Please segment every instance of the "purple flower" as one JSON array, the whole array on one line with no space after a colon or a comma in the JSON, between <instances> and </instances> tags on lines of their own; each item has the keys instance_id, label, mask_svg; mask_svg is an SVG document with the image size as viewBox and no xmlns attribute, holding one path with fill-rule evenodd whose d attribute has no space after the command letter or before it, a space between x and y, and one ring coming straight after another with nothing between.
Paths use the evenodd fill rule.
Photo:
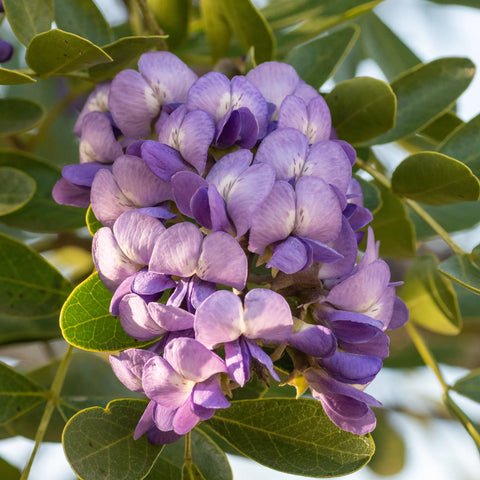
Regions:
<instances>
[{"instance_id":1,"label":"purple flower","mask_svg":"<svg viewBox=\"0 0 480 480\"><path fill-rule=\"evenodd\" d=\"M169 342L164 351L164 357L154 356L143 365L142 385L146 395L154 402L153 419L157 428L162 431L172 431L179 435L183 435L193 429L199 421L211 418L218 408L226 408L230 405L223 394L220 383L220 373L227 371L224 361L197 341L190 338L178 338Z\"/></svg>"},{"instance_id":2,"label":"purple flower","mask_svg":"<svg viewBox=\"0 0 480 480\"><path fill-rule=\"evenodd\" d=\"M266 101L257 88L244 77L236 76L231 81L224 75L218 72L211 72L202 76L193 84L188 93L187 106L189 110L199 109L208 113L216 124L215 145L221 148L226 148L236 144L243 148L252 148L256 142L266 134L268 121L268 110Z\"/></svg>"},{"instance_id":3,"label":"purple flower","mask_svg":"<svg viewBox=\"0 0 480 480\"><path fill-rule=\"evenodd\" d=\"M11 43L5 40L1 39L0 40L0 63L8 62L12 57L14 52L14 49Z\"/></svg>"},{"instance_id":4,"label":"purple flower","mask_svg":"<svg viewBox=\"0 0 480 480\"><path fill-rule=\"evenodd\" d=\"M255 359L268 370L272 377L279 381L278 377L274 370L272 361L254 341L259 338L266 343L286 343L291 333L293 322L289 306L281 295L266 289L253 289L246 294L243 306L240 298L233 293L225 290L219 291L208 297L197 309L194 322L195 338L210 349L214 348L221 343L225 343L225 360L229 374L241 387L249 380L251 358Z\"/></svg>"},{"instance_id":5,"label":"purple flower","mask_svg":"<svg viewBox=\"0 0 480 480\"><path fill-rule=\"evenodd\" d=\"M197 78L196 74L177 57L169 52L151 52L141 55L138 64L139 72L132 70L125 70L121 72L113 79L110 89L108 103L115 123L125 136L131 138L144 138L151 135L151 123L159 114L162 105L186 101L188 90Z\"/></svg>"},{"instance_id":6,"label":"purple flower","mask_svg":"<svg viewBox=\"0 0 480 480\"><path fill-rule=\"evenodd\" d=\"M74 134L79 137L81 136L82 130L83 121L86 115L91 112L109 112L108 101L108 96L111 82L103 82L98 84L94 90L89 96L86 101L78 117L74 127Z\"/></svg>"}]
</instances>

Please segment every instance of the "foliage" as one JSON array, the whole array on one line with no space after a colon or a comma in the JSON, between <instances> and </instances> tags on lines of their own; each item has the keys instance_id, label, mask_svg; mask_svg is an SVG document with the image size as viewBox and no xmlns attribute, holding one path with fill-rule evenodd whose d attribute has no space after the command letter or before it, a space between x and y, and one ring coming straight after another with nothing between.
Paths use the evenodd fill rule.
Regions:
<instances>
[{"instance_id":1,"label":"foliage","mask_svg":"<svg viewBox=\"0 0 480 480\"><path fill-rule=\"evenodd\" d=\"M232 474L224 451L244 455L262 464L284 472L315 477L330 477L351 473L368 463L375 449L371 435L358 436L340 429L327 418L320 404L309 398L292 399L288 387L250 382L242 393L233 391L230 409L223 409L177 442L164 446L150 444L145 437L133 441L133 431L147 404L143 396L133 394L119 384L102 355L133 347L148 348L149 342L132 339L109 312L112 295L95 274L66 278L40 254L74 246L90 252L91 238L102 225L90 209L57 205L50 194L65 165L76 161L77 140L72 133L78 110L94 86L113 77L123 69L134 68L142 52L169 49L199 73L214 69L230 76L247 73L254 66L274 59L291 64L305 81L320 91L331 110L333 123L340 139L350 142L357 150L356 175L362 185L366 205L374 212L372 224L382 257L388 258L396 281L405 281L399 293L411 312L406 328L408 347L392 345L391 367L405 369L422 362L433 370L444 391L444 404L480 449L480 431L455 402L450 389L479 403L480 378L478 353L474 363L440 352L454 351L450 336L459 335L459 342L479 342L480 248L465 251L452 240L452 233L476 227L479 222L480 174L480 115L465 123L455 115L455 103L470 84L476 68L467 58L443 58L424 64L374 13L381 0L273 0L260 10L249 0L156 1L150 0L125 1L125 24L110 26L93 0L2 0L6 15L0 14L15 34L14 46L18 53L26 46L24 59L18 55L0 69L0 250L0 345L11 346L19 342L49 342L63 338L70 344L65 355L29 373L0 363L0 426L3 437L21 435L41 441L62 441L67 457L78 478L231 480ZM379 446L370 466L379 474L393 474L402 469L404 444L386 412L379 415L379 426L373 437ZM390 172L375 146L394 143L404 148L403 160ZM473 370L454 384L447 384L438 366L440 360ZM360 62L366 58L375 61L388 81L354 76ZM20 478L17 470L0 458L0 477ZM440 4L458 4L478 8L477 1L430 0ZM20 479L27 480L36 447ZM402 355L401 348L414 349L419 353ZM90 353L72 353L72 346Z\"/></svg>"}]
</instances>

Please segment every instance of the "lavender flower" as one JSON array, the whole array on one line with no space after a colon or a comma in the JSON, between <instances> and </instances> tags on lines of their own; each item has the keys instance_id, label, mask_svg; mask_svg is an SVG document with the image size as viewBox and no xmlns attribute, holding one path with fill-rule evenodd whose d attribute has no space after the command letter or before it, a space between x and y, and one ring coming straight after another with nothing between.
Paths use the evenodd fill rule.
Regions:
<instances>
[{"instance_id":1,"label":"lavender flower","mask_svg":"<svg viewBox=\"0 0 480 480\"><path fill-rule=\"evenodd\" d=\"M11 43L5 40L1 39L0 40L0 63L8 62L12 57L14 52L14 49Z\"/></svg>"}]
</instances>

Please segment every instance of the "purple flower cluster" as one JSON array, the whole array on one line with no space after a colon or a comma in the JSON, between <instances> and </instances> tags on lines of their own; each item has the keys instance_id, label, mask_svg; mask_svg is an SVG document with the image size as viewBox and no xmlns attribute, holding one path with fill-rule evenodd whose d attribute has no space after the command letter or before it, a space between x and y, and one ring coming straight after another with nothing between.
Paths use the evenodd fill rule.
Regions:
<instances>
[{"instance_id":1,"label":"purple flower cluster","mask_svg":"<svg viewBox=\"0 0 480 480\"><path fill-rule=\"evenodd\" d=\"M168 443L191 430L198 422L212 417L218 408L228 408L231 391L248 383L254 370L259 379L308 384L313 397L321 402L330 419L341 428L362 435L375 427L375 417L370 407L380 403L363 391L379 371L388 352L389 341L385 331L403 325L409 316L405 306L396 295L387 264L378 258L378 247L369 229L366 250L357 263L358 245L372 214L364 207L360 185L351 175L356 156L353 147L336 138L327 104L317 91L303 82L291 66L276 62L265 63L231 80L216 71L198 76L172 53L152 52L141 55L138 71L123 70L109 83L100 84L89 97L74 128L80 140L80 164L65 167L52 195L61 204L90 207L103 226L93 239L93 258L101 280L113 293L110 309L130 336L152 344L148 349L130 349L110 358L115 375L131 390L144 393L151 401L136 429L135 438L147 433L151 443ZM273 363L279 361L292 366L288 372ZM289 355L290 362L283 362L281 355Z\"/></svg>"}]
</instances>

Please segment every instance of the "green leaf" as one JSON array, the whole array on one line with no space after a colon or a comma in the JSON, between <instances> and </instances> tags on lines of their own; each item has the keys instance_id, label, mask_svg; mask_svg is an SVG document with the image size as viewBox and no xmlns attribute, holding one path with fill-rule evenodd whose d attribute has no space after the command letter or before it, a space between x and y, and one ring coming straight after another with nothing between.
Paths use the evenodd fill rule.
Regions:
<instances>
[{"instance_id":1,"label":"green leaf","mask_svg":"<svg viewBox=\"0 0 480 480\"><path fill-rule=\"evenodd\" d=\"M2 480L19 480L21 475L20 470L13 466L2 458L0 458L0 478L2 478Z\"/></svg>"},{"instance_id":2,"label":"green leaf","mask_svg":"<svg viewBox=\"0 0 480 480\"><path fill-rule=\"evenodd\" d=\"M96 272L75 288L63 306L60 317L60 325L65 339L72 345L85 350L102 352L121 350L132 347L139 347L145 344L127 335L124 331L118 318L110 315L109 310L112 294L102 283Z\"/></svg>"},{"instance_id":3,"label":"green leaf","mask_svg":"<svg viewBox=\"0 0 480 480\"><path fill-rule=\"evenodd\" d=\"M375 233L375 238L380 241L380 255L385 257L396 258L414 257L416 252L415 243L415 233L413 225L409 218L404 204L399 198L391 194L389 190L377 184L374 185L380 190L381 200L381 206L375 213L371 226Z\"/></svg>"},{"instance_id":4,"label":"green leaf","mask_svg":"<svg viewBox=\"0 0 480 480\"><path fill-rule=\"evenodd\" d=\"M275 44L273 33L269 25L261 13L255 7L250 0L223 0L223 11L228 20L231 27L238 39L245 53L253 46L255 50L255 61L257 65L264 62L273 60Z\"/></svg>"},{"instance_id":5,"label":"green leaf","mask_svg":"<svg viewBox=\"0 0 480 480\"><path fill-rule=\"evenodd\" d=\"M93 237L97 231L104 226L103 225L96 217L90 204L87 210L86 219L87 228L88 228L89 232Z\"/></svg>"},{"instance_id":6,"label":"green leaf","mask_svg":"<svg viewBox=\"0 0 480 480\"><path fill-rule=\"evenodd\" d=\"M226 55L231 42L232 31L225 14L223 12L223 2L220 0L203 0L200 3L200 8L205 26L205 30L209 44L213 62Z\"/></svg>"},{"instance_id":7,"label":"green leaf","mask_svg":"<svg viewBox=\"0 0 480 480\"><path fill-rule=\"evenodd\" d=\"M95 44L102 45L109 43L112 39L112 32L108 24L100 11L92 0L55 0L55 21L57 25L61 29L80 36L89 40Z\"/></svg>"},{"instance_id":8,"label":"green leaf","mask_svg":"<svg viewBox=\"0 0 480 480\"><path fill-rule=\"evenodd\" d=\"M191 464L184 464L182 471L181 479L184 480L206 480L206 479L199 470L197 466L193 463L189 463Z\"/></svg>"},{"instance_id":9,"label":"green leaf","mask_svg":"<svg viewBox=\"0 0 480 480\"><path fill-rule=\"evenodd\" d=\"M61 176L60 170L31 155L16 151L0 150L0 167L11 167L21 170L35 180L37 188L30 202L24 207L10 214L1 217L0 221L12 227L35 232L56 232L71 230L85 225L85 210L80 208L59 205L52 199L52 190L56 182Z\"/></svg>"},{"instance_id":10,"label":"green leaf","mask_svg":"<svg viewBox=\"0 0 480 480\"><path fill-rule=\"evenodd\" d=\"M116 400L109 403L106 409L95 407L84 410L73 416L66 425L63 436L64 449L68 460L73 469L78 476L89 480L120 479L142 479L149 473L162 447L150 444L145 436L137 440L133 440L133 434L136 426L147 405L147 401L135 400Z\"/></svg>"},{"instance_id":11,"label":"green leaf","mask_svg":"<svg viewBox=\"0 0 480 480\"><path fill-rule=\"evenodd\" d=\"M38 385L23 375L1 362L0 363L0 425L8 421L20 416L38 404L43 402L46 398L44 390Z\"/></svg>"},{"instance_id":12,"label":"green leaf","mask_svg":"<svg viewBox=\"0 0 480 480\"><path fill-rule=\"evenodd\" d=\"M480 195L480 182L472 173L470 169L461 162L442 154L431 152L422 152L408 156L395 170L392 176L392 189L394 193L430 205L444 205L468 201L478 200Z\"/></svg>"},{"instance_id":13,"label":"green leaf","mask_svg":"<svg viewBox=\"0 0 480 480\"><path fill-rule=\"evenodd\" d=\"M400 291L400 296L405 302L410 312L410 319L417 324L433 332L446 335L455 335L459 333L462 326L462 322L456 297L455 292L449 280L440 273L437 268L437 261L435 257L428 255L419 258L408 270L405 276L405 282Z\"/></svg>"},{"instance_id":14,"label":"green leaf","mask_svg":"<svg viewBox=\"0 0 480 480\"><path fill-rule=\"evenodd\" d=\"M360 31L355 25L350 25L341 29L295 47L289 54L285 60L285 62L293 66L301 78L306 82L316 88L320 88L328 78L332 76L345 57L352 48L358 38Z\"/></svg>"},{"instance_id":15,"label":"green leaf","mask_svg":"<svg viewBox=\"0 0 480 480\"><path fill-rule=\"evenodd\" d=\"M232 480L232 475L231 468L223 451L201 430L197 429L192 431L191 440L192 459L198 472L207 480ZM185 438L183 437L172 444L166 445L162 451L152 470L145 480L180 480L184 463L185 442ZM203 478L194 476L190 478Z\"/></svg>"},{"instance_id":16,"label":"green leaf","mask_svg":"<svg viewBox=\"0 0 480 480\"><path fill-rule=\"evenodd\" d=\"M97 82L107 79L113 78L120 71L129 67L136 62L141 54L147 51L161 49L165 36L132 36L130 37L125 37L103 47L103 51L109 55L114 60L110 63L105 63L91 67L88 71L90 77Z\"/></svg>"},{"instance_id":17,"label":"green leaf","mask_svg":"<svg viewBox=\"0 0 480 480\"><path fill-rule=\"evenodd\" d=\"M9 167L0 167L0 184L4 186L0 192L0 216L7 214L19 209L29 202L33 195L36 189L36 183L32 178L21 171L17 169Z\"/></svg>"},{"instance_id":18,"label":"green leaf","mask_svg":"<svg viewBox=\"0 0 480 480\"><path fill-rule=\"evenodd\" d=\"M325 477L343 475L355 471L367 463L373 454L374 446L370 436L358 436L342 430L335 426L326 415L320 403L312 399L279 399L245 400L232 403L228 409L217 410L215 416L203 425L211 428L239 451L261 464L274 469L293 474L317 477Z\"/></svg>"},{"instance_id":19,"label":"green leaf","mask_svg":"<svg viewBox=\"0 0 480 480\"><path fill-rule=\"evenodd\" d=\"M480 403L480 369L475 369L468 374L464 377L460 379L453 385L452 389L464 396L473 400Z\"/></svg>"},{"instance_id":20,"label":"green leaf","mask_svg":"<svg viewBox=\"0 0 480 480\"><path fill-rule=\"evenodd\" d=\"M12 325L14 331L6 332L1 330L0 339L24 334L24 328L30 324L23 325L25 320L36 320L38 329L42 329L42 323L54 316L58 319L58 313L71 288L68 282L47 262L38 254L20 242L0 233L0 326L6 321L17 322Z\"/></svg>"},{"instance_id":21,"label":"green leaf","mask_svg":"<svg viewBox=\"0 0 480 480\"><path fill-rule=\"evenodd\" d=\"M18 71L6 69L4 68L0 68L0 85L15 85L29 83L33 83L37 81L30 76Z\"/></svg>"},{"instance_id":22,"label":"green leaf","mask_svg":"<svg viewBox=\"0 0 480 480\"><path fill-rule=\"evenodd\" d=\"M170 49L175 49L183 42L188 34L188 26L192 0L147 0L147 5L153 13L159 25L168 36L167 43Z\"/></svg>"},{"instance_id":23,"label":"green leaf","mask_svg":"<svg viewBox=\"0 0 480 480\"><path fill-rule=\"evenodd\" d=\"M4 0L3 3L8 20L12 29L17 37L24 45L28 45L32 38L39 33L49 30L54 19L54 0Z\"/></svg>"},{"instance_id":24,"label":"green leaf","mask_svg":"<svg viewBox=\"0 0 480 480\"><path fill-rule=\"evenodd\" d=\"M389 130L393 127L395 119L396 103L395 95L389 85L382 81L367 77L359 77L336 84L334 88L325 98L332 115L332 123L340 138L354 144L364 142Z\"/></svg>"},{"instance_id":25,"label":"green leaf","mask_svg":"<svg viewBox=\"0 0 480 480\"><path fill-rule=\"evenodd\" d=\"M28 46L25 59L30 68L36 72L39 76L46 77L57 74L63 74L77 70L81 70L86 69L95 65L112 61L111 57L99 47L95 45L91 42L74 34L55 29L38 35L34 38Z\"/></svg>"},{"instance_id":26,"label":"green leaf","mask_svg":"<svg viewBox=\"0 0 480 480\"><path fill-rule=\"evenodd\" d=\"M420 131L418 133L436 143L444 142L448 136L454 131L465 123L452 112L446 112L427 125ZM439 150L439 152L458 159L455 155Z\"/></svg>"},{"instance_id":27,"label":"green leaf","mask_svg":"<svg viewBox=\"0 0 480 480\"><path fill-rule=\"evenodd\" d=\"M480 5L477 0L428 0L431 2L439 4L448 5L459 5L466 6L474 8L480 8Z\"/></svg>"},{"instance_id":28,"label":"green leaf","mask_svg":"<svg viewBox=\"0 0 480 480\"><path fill-rule=\"evenodd\" d=\"M40 121L44 113L44 110L42 106L29 100L18 98L0 98L0 134L11 134L31 129Z\"/></svg>"},{"instance_id":29,"label":"green leaf","mask_svg":"<svg viewBox=\"0 0 480 480\"><path fill-rule=\"evenodd\" d=\"M449 278L454 281L474 292L480 295L480 270L471 260L468 255L455 254L440 263L439 270Z\"/></svg>"},{"instance_id":30,"label":"green leaf","mask_svg":"<svg viewBox=\"0 0 480 480\"><path fill-rule=\"evenodd\" d=\"M397 98L397 113L395 127L387 133L376 138L374 144L388 143L402 138L419 130L451 107L470 83L475 73L475 65L467 58L442 58L423 65L419 65L406 72L392 82L391 86Z\"/></svg>"},{"instance_id":31,"label":"green leaf","mask_svg":"<svg viewBox=\"0 0 480 480\"><path fill-rule=\"evenodd\" d=\"M478 115L467 123L462 124L449 135L442 144L438 145L438 151L444 154L454 158L462 162L472 169L473 173L478 177L480 176L480 137L478 133L480 129L480 115Z\"/></svg>"}]
</instances>

